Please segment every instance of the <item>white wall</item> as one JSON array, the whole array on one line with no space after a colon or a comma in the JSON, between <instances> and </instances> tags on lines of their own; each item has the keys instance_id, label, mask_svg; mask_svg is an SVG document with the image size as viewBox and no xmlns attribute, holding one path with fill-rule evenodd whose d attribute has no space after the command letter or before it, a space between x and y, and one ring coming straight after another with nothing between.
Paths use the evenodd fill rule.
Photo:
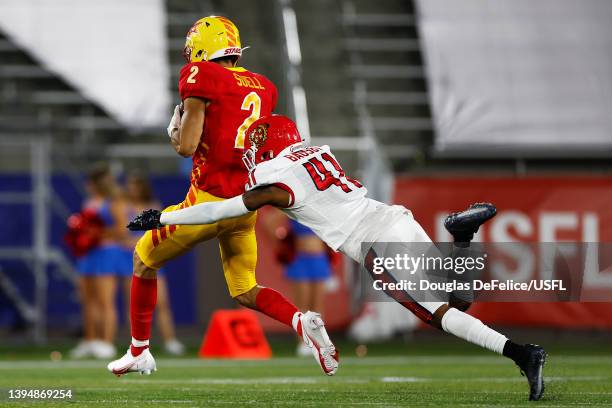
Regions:
<instances>
[{"instance_id":1,"label":"white wall","mask_svg":"<svg viewBox=\"0 0 612 408\"><path fill-rule=\"evenodd\" d=\"M43 64L78 89L87 97L100 105L123 124L132 128L165 125L170 117L169 64L167 55L164 0L1 0L0 5L0 28L15 41Z\"/></svg>"},{"instance_id":2,"label":"white wall","mask_svg":"<svg viewBox=\"0 0 612 408\"><path fill-rule=\"evenodd\" d=\"M421 34L423 40L437 136L436 148L440 150L463 150L475 147L503 147L507 152L545 148L543 152L564 151L587 148L596 152L612 146L612 1L604 0L420 0L418 4L421 15Z\"/></svg>"}]
</instances>

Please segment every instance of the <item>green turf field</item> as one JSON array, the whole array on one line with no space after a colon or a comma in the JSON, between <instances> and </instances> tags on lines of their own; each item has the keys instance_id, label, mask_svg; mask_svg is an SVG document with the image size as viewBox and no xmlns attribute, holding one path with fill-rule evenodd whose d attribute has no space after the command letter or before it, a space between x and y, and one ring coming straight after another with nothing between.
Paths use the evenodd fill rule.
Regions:
<instances>
[{"instance_id":1,"label":"green turf field","mask_svg":"<svg viewBox=\"0 0 612 408\"><path fill-rule=\"evenodd\" d=\"M22 354L18 353L0 353L0 388L3 394L0 406L32 406L32 402L6 402L8 388L51 388L72 389L75 398L69 402L38 401L35 406L67 406L90 407L127 405L138 407L153 406L268 406L383 406L504 406L599 406L612 405L612 354L604 348L564 352L553 350L546 367L547 391L543 400L537 403L527 402L527 385L511 362L503 358L469 348L422 346L409 352L380 345L364 358L355 357L354 352L346 351L340 370L335 377L324 377L312 359L281 357L261 362L158 358L158 372L150 376L130 375L117 378L106 372L103 361L72 361L52 362L48 357L43 360L44 352ZM442 350L442 354L435 355L434 350Z\"/></svg>"}]
</instances>

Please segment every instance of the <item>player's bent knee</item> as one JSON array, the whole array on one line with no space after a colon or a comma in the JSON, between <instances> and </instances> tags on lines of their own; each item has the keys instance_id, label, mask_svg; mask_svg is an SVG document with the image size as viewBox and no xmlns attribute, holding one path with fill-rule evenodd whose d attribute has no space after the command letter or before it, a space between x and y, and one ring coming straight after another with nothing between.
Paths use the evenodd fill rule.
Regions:
<instances>
[{"instance_id":1,"label":"player's bent knee","mask_svg":"<svg viewBox=\"0 0 612 408\"><path fill-rule=\"evenodd\" d=\"M451 307L447 304L443 304L433 313L433 317L430 321L429 324L434 327L439 328L437 329L443 330L442 325L442 319L444 315L450 308Z\"/></svg>"},{"instance_id":2,"label":"player's bent knee","mask_svg":"<svg viewBox=\"0 0 612 408\"><path fill-rule=\"evenodd\" d=\"M133 258L133 274L134 276L146 279L151 279L156 278L157 274L157 270L151 268L144 264L140 258L136 251L134 251Z\"/></svg>"},{"instance_id":3,"label":"player's bent knee","mask_svg":"<svg viewBox=\"0 0 612 408\"><path fill-rule=\"evenodd\" d=\"M247 292L234 297L234 300L238 302L241 305L252 309L256 308L256 300L258 292L261 288L259 286L255 286Z\"/></svg>"}]
</instances>

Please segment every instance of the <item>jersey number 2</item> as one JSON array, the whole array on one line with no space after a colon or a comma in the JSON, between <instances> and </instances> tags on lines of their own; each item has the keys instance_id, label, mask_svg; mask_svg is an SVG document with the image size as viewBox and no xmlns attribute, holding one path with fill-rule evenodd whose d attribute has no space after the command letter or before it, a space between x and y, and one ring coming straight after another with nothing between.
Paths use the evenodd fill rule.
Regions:
<instances>
[{"instance_id":1,"label":"jersey number 2","mask_svg":"<svg viewBox=\"0 0 612 408\"><path fill-rule=\"evenodd\" d=\"M246 111L250 111L251 113L242 123L237 130L235 141L235 148L244 149L245 134L248 129L252 123L256 121L260 117L261 105L261 100L259 96L256 92L250 92L244 99L242 103L241 109Z\"/></svg>"},{"instance_id":2,"label":"jersey number 2","mask_svg":"<svg viewBox=\"0 0 612 408\"><path fill-rule=\"evenodd\" d=\"M336 160L326 152L320 155L322 159L331 164L338 173L338 177L334 176L325 166L323 162L316 157L311 158L311 159L303 164L310 176L319 191L323 191L328 189L332 185L338 186L346 193L352 192L352 188L340 178L344 178L358 188L362 187L361 183L356 180L346 177L345 173Z\"/></svg>"},{"instance_id":3,"label":"jersey number 2","mask_svg":"<svg viewBox=\"0 0 612 408\"><path fill-rule=\"evenodd\" d=\"M193 65L190 69L190 75L188 76L187 83L196 83L195 75L196 77L197 73L198 75L199 69L197 65Z\"/></svg>"}]
</instances>

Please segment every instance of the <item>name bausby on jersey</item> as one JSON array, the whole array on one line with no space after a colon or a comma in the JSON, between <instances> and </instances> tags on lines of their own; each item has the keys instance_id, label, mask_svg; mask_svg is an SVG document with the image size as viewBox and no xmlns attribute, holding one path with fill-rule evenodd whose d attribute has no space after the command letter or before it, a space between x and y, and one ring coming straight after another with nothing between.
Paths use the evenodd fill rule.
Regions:
<instances>
[{"instance_id":1,"label":"name bausby on jersey","mask_svg":"<svg viewBox=\"0 0 612 408\"><path fill-rule=\"evenodd\" d=\"M298 147L292 146L284 150L274 159L260 163L250 174L246 189L248 190L267 185L274 185L288 191L292 199L288 207L283 210L289 217L309 227L335 251L340 247L364 218L373 212L379 203L365 197L367 190L358 181L346 176L329 147L325 146Z\"/></svg>"}]
</instances>

